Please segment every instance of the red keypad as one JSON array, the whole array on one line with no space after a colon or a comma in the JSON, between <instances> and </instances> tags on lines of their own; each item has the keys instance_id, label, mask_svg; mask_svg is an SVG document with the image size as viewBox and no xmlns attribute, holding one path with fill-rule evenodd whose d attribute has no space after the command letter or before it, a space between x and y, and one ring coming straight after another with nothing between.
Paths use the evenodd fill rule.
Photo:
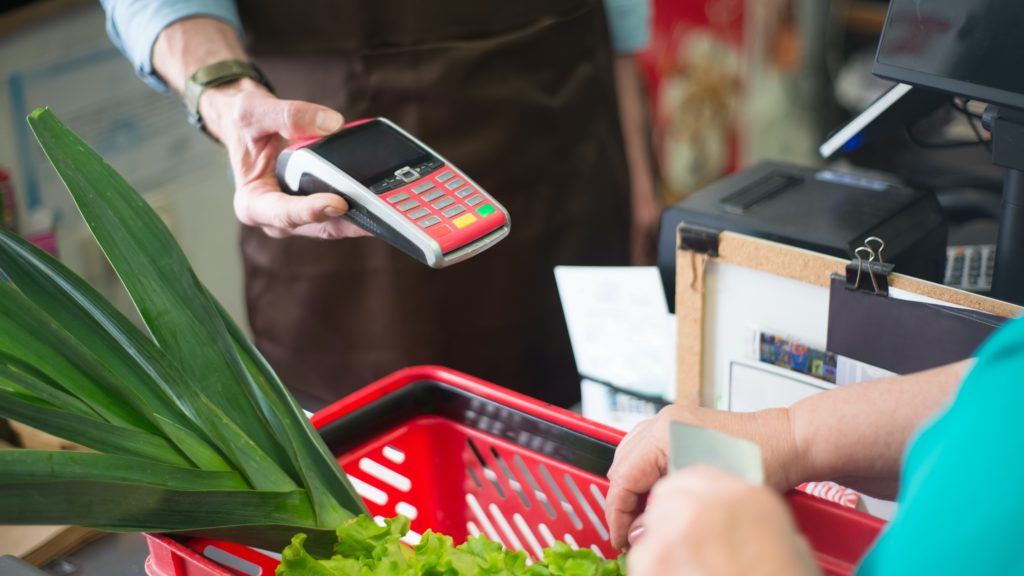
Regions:
<instances>
[{"instance_id":1,"label":"red keypad","mask_svg":"<svg viewBox=\"0 0 1024 576\"><path fill-rule=\"evenodd\" d=\"M506 224L506 218L503 211L497 210L487 195L467 182L463 174L446 165L409 184L381 195L390 206L415 223L439 243L443 253L451 252L481 237Z\"/></svg>"}]
</instances>

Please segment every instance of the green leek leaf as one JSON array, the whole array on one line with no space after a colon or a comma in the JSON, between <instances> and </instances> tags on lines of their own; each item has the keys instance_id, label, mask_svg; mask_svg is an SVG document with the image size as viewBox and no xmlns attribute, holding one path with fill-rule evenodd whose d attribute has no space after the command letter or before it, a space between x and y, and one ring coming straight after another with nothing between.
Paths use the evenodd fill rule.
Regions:
<instances>
[{"instance_id":1,"label":"green leek leaf","mask_svg":"<svg viewBox=\"0 0 1024 576\"><path fill-rule=\"evenodd\" d=\"M367 513L367 509L322 439L265 359L248 340L223 308L213 300L223 321L229 332L255 387L253 396L260 399L259 406L277 437L288 440L298 468L310 493L319 524L323 526L337 526L357 513Z\"/></svg>"},{"instance_id":2,"label":"green leek leaf","mask_svg":"<svg viewBox=\"0 0 1024 576\"><path fill-rule=\"evenodd\" d=\"M108 529L143 528L149 531L189 531L247 525L285 525L297 530L317 528L307 522L313 517L306 491L296 490L283 492L250 490L186 490L140 484L92 480L83 476L74 480L48 482L41 478L28 482L0 482L0 508L4 509L4 518L15 523L101 525Z\"/></svg>"},{"instance_id":3,"label":"green leek leaf","mask_svg":"<svg viewBox=\"0 0 1024 576\"><path fill-rule=\"evenodd\" d=\"M155 431L155 427L112 389L121 388L95 360L88 351L70 337L43 312L11 285L0 282L0 353L34 367L82 401L111 423Z\"/></svg>"},{"instance_id":4,"label":"green leek leaf","mask_svg":"<svg viewBox=\"0 0 1024 576\"><path fill-rule=\"evenodd\" d=\"M73 438L75 442L102 452L146 458L158 462L182 466L191 466L191 462L186 458L169 442L161 436L60 410L44 402L5 388L3 382L3 371L0 369L0 416L12 419L62 438Z\"/></svg>"},{"instance_id":5,"label":"green leek leaf","mask_svg":"<svg viewBox=\"0 0 1024 576\"><path fill-rule=\"evenodd\" d=\"M263 490L292 490L300 487L266 454L217 406L205 397L199 397L197 411L203 415L204 423L209 426L207 431L218 447L227 455L229 459L248 480L252 487Z\"/></svg>"},{"instance_id":6,"label":"green leek leaf","mask_svg":"<svg viewBox=\"0 0 1024 576\"><path fill-rule=\"evenodd\" d=\"M89 342L90 349L100 357L107 368L114 376L132 382L134 390L148 409L159 409L161 414L174 419L180 418L180 406L175 406L173 392L165 387L162 394L153 393L156 383L150 383L141 364L149 360L139 348L155 348L154 344L90 286L77 277L60 262L6 229L0 229L0 267L22 294L47 314L72 337L81 342ZM179 425L186 425L187 420L183 418Z\"/></svg>"},{"instance_id":7,"label":"green leek leaf","mask_svg":"<svg viewBox=\"0 0 1024 576\"><path fill-rule=\"evenodd\" d=\"M29 115L29 123L43 149L67 187L89 227L127 290L146 325L159 346L181 369L189 383L232 416L239 429L270 457L269 461L291 472L291 461L281 445L268 429L247 389L236 384L247 375L214 306L173 237L159 217L118 173L47 110L39 109ZM267 480L249 476L254 486Z\"/></svg>"},{"instance_id":8,"label":"green leek leaf","mask_svg":"<svg viewBox=\"0 0 1024 576\"><path fill-rule=\"evenodd\" d=\"M365 509L335 459L265 360L197 279L177 244L148 204L107 164L45 109L32 113L29 123L135 303L150 334L138 329L94 290L57 261L13 235L0 231L0 267L13 283L0 283L0 413L99 450L100 454L0 451L0 524L71 523L118 531L139 530L209 536L267 548L282 547L297 531L311 535L305 546L319 553L330 552L336 525Z\"/></svg>"},{"instance_id":9,"label":"green leek leaf","mask_svg":"<svg viewBox=\"0 0 1024 576\"><path fill-rule=\"evenodd\" d=\"M176 400L175 386L166 382L176 376L168 367L163 355L153 342L90 286L51 256L7 230L0 228L0 267L24 295L42 309L72 337L80 342L86 342L116 379L131 384L134 394L130 399L136 408L152 414L151 420L204 469L228 469L230 465L198 434L199 426L190 415L187 404Z\"/></svg>"},{"instance_id":10,"label":"green leek leaf","mask_svg":"<svg viewBox=\"0 0 1024 576\"><path fill-rule=\"evenodd\" d=\"M17 483L67 481L86 478L96 481L115 483L133 483L184 490L242 490L247 488L247 483L240 475L234 472L206 471L160 464L144 459L96 453L67 451L20 450L0 450L0 469L5 470L0 485Z\"/></svg>"},{"instance_id":11,"label":"green leek leaf","mask_svg":"<svg viewBox=\"0 0 1024 576\"><path fill-rule=\"evenodd\" d=\"M195 433L188 429L182 427L158 414L154 414L154 418L157 425L166 436L168 440L176 446L200 469L214 471L230 471L234 469L217 450Z\"/></svg>"},{"instance_id":12,"label":"green leek leaf","mask_svg":"<svg viewBox=\"0 0 1024 576\"><path fill-rule=\"evenodd\" d=\"M100 419L100 415L76 397L68 393L59 385L50 380L43 374L34 368L0 352L0 388L4 382L19 389L25 393L67 411L91 418Z\"/></svg>"}]
</instances>

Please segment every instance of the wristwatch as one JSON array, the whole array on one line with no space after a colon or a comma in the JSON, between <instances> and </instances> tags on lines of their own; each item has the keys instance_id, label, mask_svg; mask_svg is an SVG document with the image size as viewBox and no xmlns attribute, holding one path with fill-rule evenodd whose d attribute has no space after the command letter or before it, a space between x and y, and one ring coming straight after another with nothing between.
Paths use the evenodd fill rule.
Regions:
<instances>
[{"instance_id":1,"label":"wristwatch","mask_svg":"<svg viewBox=\"0 0 1024 576\"><path fill-rule=\"evenodd\" d=\"M240 60L234 59L220 61L201 67L193 73L186 84L183 97L188 113L189 122L208 135L210 134L205 125L199 111L199 100L203 92L208 88L226 85L244 78L251 78L273 92L270 82L262 72L254 63Z\"/></svg>"}]
</instances>

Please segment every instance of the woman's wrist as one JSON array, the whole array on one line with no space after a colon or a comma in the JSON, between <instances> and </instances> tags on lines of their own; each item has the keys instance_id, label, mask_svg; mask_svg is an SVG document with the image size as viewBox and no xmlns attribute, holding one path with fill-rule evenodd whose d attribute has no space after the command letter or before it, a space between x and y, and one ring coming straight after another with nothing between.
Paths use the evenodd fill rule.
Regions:
<instances>
[{"instance_id":1,"label":"woman's wrist","mask_svg":"<svg viewBox=\"0 0 1024 576\"><path fill-rule=\"evenodd\" d=\"M785 491L801 483L804 476L803 464L790 421L790 411L784 407L750 412L731 412L708 410L708 416L712 419L711 428L754 442L761 448L765 477L765 484L779 491Z\"/></svg>"},{"instance_id":2,"label":"woman's wrist","mask_svg":"<svg viewBox=\"0 0 1024 576\"><path fill-rule=\"evenodd\" d=\"M759 411L749 414L754 422L752 427L759 431L759 440L765 463L766 484L780 491L788 490L805 481L807 464L803 459L791 420L792 414L788 408L779 408Z\"/></svg>"},{"instance_id":3,"label":"woman's wrist","mask_svg":"<svg viewBox=\"0 0 1024 576\"><path fill-rule=\"evenodd\" d=\"M755 412L732 412L701 407L674 405L662 411L658 416L714 430L753 442L761 448L766 484L780 491L788 490L805 480L805 466L796 441L790 419L791 412L786 408L762 410Z\"/></svg>"}]
</instances>

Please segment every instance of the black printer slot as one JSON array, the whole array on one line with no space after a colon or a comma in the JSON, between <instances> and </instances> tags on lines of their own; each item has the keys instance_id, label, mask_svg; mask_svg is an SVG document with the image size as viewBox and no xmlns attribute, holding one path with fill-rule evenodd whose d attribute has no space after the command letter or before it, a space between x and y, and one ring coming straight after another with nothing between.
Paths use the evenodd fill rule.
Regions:
<instances>
[{"instance_id":1,"label":"black printer slot","mask_svg":"<svg viewBox=\"0 0 1024 576\"><path fill-rule=\"evenodd\" d=\"M725 211L734 214L742 214L751 207L764 200L774 196L790 188L803 181L802 178L776 173L772 173L752 183L721 199L720 204Z\"/></svg>"}]
</instances>

